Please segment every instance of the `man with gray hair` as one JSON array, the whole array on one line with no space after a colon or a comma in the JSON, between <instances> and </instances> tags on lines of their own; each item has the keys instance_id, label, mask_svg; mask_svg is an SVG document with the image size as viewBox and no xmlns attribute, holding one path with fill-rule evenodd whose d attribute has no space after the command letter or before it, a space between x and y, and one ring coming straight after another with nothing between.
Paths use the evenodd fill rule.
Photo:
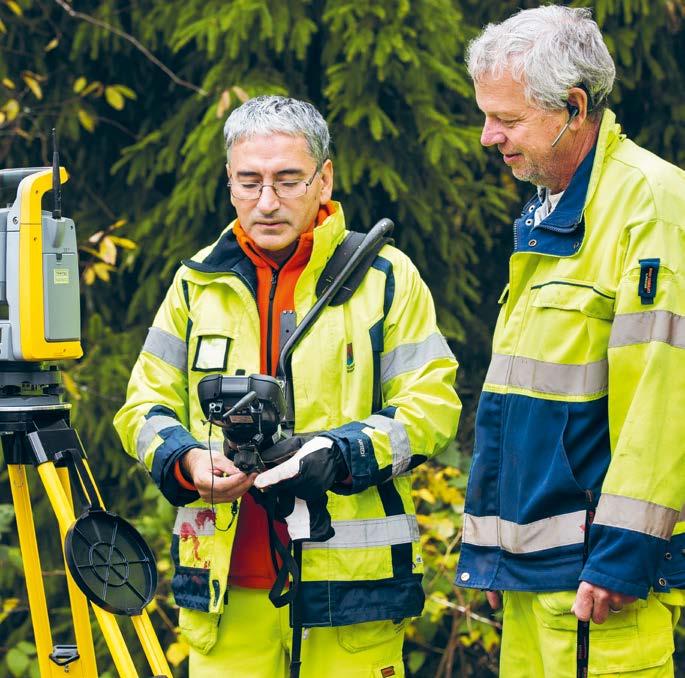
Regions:
<instances>
[{"instance_id":1,"label":"man with gray hair","mask_svg":"<svg viewBox=\"0 0 685 678\"><path fill-rule=\"evenodd\" d=\"M190 677L278 678L287 675L289 657L297 657L297 633L291 638L287 607L283 607L281 561L289 562L289 541L298 541L300 580L293 613L307 632L302 642L302 676L403 676L402 649L406 620L421 613L424 599L418 525L412 504L410 470L446 447L454 437L461 407L453 386L458 364L437 327L432 297L409 258L387 243L369 260L367 272L325 308L294 348L288 376L293 395L295 437L258 442L260 453L291 458L259 474L240 469L213 444L197 388L206 375L259 375L260 384L278 375L280 348L324 292L322 286L347 260L347 234L341 204L332 201L333 173L327 124L312 104L274 95L253 98L232 112L225 125L228 186L237 217L212 244L182 263L156 317L132 373L126 401L114 422L127 451L144 463L167 500L179 507L172 540L174 597L180 608L179 626L190 647ZM261 402L224 419L229 431L259 411ZM288 524L269 520L276 511ZM301 675L294 658L291 675Z\"/></svg>"},{"instance_id":2,"label":"man with gray hair","mask_svg":"<svg viewBox=\"0 0 685 678\"><path fill-rule=\"evenodd\" d=\"M502 676L555 676L592 675L673 676L673 632L685 589L685 445L685 173L626 139L607 104L615 76L614 64L589 9L548 6L521 11L499 25L490 24L468 47L467 63L484 120L481 143L496 147L516 178L538 187L514 223L513 251L493 343L493 354L478 408L475 446L463 520L463 544L455 583L486 590L489 603L498 608L503 591Z\"/></svg>"}]
</instances>

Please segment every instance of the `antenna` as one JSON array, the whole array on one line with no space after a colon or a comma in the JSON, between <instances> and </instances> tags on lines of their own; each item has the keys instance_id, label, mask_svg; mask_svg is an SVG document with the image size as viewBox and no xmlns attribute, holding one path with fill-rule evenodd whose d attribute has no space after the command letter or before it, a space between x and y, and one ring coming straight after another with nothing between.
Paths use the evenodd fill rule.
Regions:
<instances>
[{"instance_id":1,"label":"antenna","mask_svg":"<svg viewBox=\"0 0 685 678\"><path fill-rule=\"evenodd\" d=\"M55 128L52 128L53 156L53 163L52 167L53 173L53 184L54 208L52 212L53 219L61 219L62 215L61 202L62 202L59 158L57 143L56 131Z\"/></svg>"}]
</instances>

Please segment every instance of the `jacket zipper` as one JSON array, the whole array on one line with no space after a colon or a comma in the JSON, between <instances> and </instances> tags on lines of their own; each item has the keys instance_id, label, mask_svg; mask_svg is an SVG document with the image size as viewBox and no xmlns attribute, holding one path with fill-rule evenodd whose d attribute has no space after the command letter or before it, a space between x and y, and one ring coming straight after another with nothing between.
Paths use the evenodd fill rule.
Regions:
<instances>
[{"instance_id":1,"label":"jacket zipper","mask_svg":"<svg viewBox=\"0 0 685 678\"><path fill-rule=\"evenodd\" d=\"M279 273L280 269L276 269L272 271L271 286L269 296L268 314L267 323L267 335L266 348L267 352L266 357L267 374L271 376L272 372L271 358L272 350L272 324L273 304L277 286Z\"/></svg>"}]
</instances>

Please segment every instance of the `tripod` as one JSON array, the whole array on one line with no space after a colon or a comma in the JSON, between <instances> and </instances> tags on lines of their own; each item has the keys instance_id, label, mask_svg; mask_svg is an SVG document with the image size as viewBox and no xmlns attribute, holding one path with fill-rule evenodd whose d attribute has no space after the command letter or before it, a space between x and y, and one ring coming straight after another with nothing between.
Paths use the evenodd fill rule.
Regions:
<instances>
[{"instance_id":1,"label":"tripod","mask_svg":"<svg viewBox=\"0 0 685 678\"><path fill-rule=\"evenodd\" d=\"M172 675L145 608L153 597L157 582L154 557L139 533L126 521L105 510L77 433L69 424L70 405L62 402L59 371L54 367L47 369L36 363L0 363L0 437L9 475L40 671L43 678L68 675L80 678L93 678L98 675L88 608L89 600L118 672L123 678L136 678L138 674L114 614L129 615L153 673L158 677ZM76 644L53 644L26 473L27 465L36 468L58 522L63 548L75 640ZM72 490L77 494L86 510L77 519L74 512Z\"/></svg>"}]
</instances>

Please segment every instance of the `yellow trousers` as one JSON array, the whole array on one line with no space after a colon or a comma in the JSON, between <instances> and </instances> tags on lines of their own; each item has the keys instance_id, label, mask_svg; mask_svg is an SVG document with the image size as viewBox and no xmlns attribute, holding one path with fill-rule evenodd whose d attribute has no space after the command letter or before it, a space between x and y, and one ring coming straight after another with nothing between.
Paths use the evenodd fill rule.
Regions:
<instances>
[{"instance_id":1,"label":"yellow trousers","mask_svg":"<svg viewBox=\"0 0 685 678\"><path fill-rule=\"evenodd\" d=\"M228 602L221 619L216 644L208 654L204 655L190 649L189 678L215 678L220 675L229 678L286 678L289 674L289 666L292 631L289 625L288 607L277 609L272 605L265 590L230 587ZM390 621L379 621L340 627L328 627L305 629L302 645L301 678L392 678L405 676L402 655L405 623L396 624Z\"/></svg>"},{"instance_id":2,"label":"yellow trousers","mask_svg":"<svg viewBox=\"0 0 685 678\"><path fill-rule=\"evenodd\" d=\"M577 619L570 611L576 595L575 591L549 593L505 592L503 597L504 615L500 665L501 678L576 678ZM674 669L672 655L674 651L673 631L679 617L680 608L667 604L654 595L625 606L620 613L611 614L601 626L590 622L589 675L604 678L674 678Z\"/></svg>"}]
</instances>

